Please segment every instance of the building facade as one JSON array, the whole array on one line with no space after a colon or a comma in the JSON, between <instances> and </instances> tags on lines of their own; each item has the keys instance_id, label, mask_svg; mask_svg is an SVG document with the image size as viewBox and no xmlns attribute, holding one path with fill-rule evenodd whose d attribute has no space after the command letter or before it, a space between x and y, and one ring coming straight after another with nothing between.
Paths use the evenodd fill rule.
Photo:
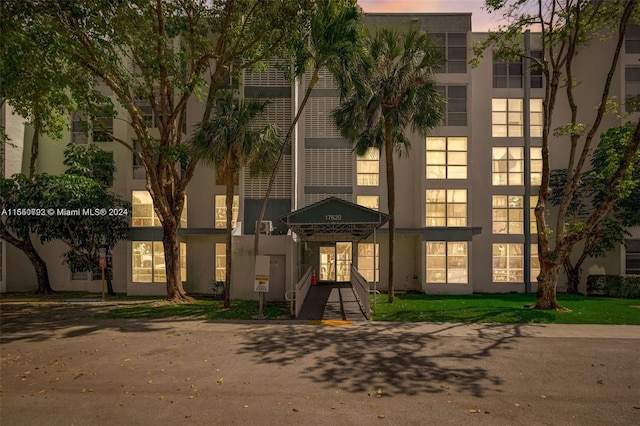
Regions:
<instances>
[{"instance_id":1,"label":"building facade","mask_svg":"<svg viewBox=\"0 0 640 426\"><path fill-rule=\"evenodd\" d=\"M530 181L531 205L533 209L541 174L541 142L543 83L541 74L533 69L530 76L529 117L526 121L523 63L502 61L488 53L476 68L469 65L472 43L486 38L486 34L472 32L470 14L368 14L365 19L369 26L386 25L399 28L418 25L433 36L446 62L436 78L447 103L444 121L425 138L408 132L412 147L409 155L396 159L396 218L395 289L436 294L457 294L477 292L525 292L525 264L530 264L531 290L536 291L537 264L536 249L525 250L525 232L531 231L531 245L536 245L534 213L525 224L525 185ZM353 263L365 278L387 288L387 234L384 229L361 242L305 243L289 232L279 217L332 196L385 212L387 203L384 164L375 148L358 158L332 123L331 111L339 105L339 93L329 73L323 72L297 127L290 151L286 154L270 199L261 238L261 254L271 255L271 288L266 300L282 300L309 265L317 271L319 281L349 281L349 264ZM69 139L41 144L38 172L63 173L62 152L67 141L99 144L105 151L112 152L118 169L113 189L133 204L129 241L122 241L112 252L114 290L131 294L162 294L166 291L161 229L145 186L145 171L128 150L96 130L86 136L71 118ZM186 292L211 294L225 277L224 187L212 168L200 166L189 186L180 234L182 271ZM246 171L239 176L234 203L233 275L232 298L253 298L253 236L268 178L253 177ZM291 83L273 62L260 74L245 73L239 86L240 96L272 99L262 120L286 130L301 100L307 80ZM621 100L640 93L640 26L631 26L610 93ZM98 291L101 283L93 273L73 273L61 262L62 244L51 243L39 249L48 266L53 289ZM594 259L585 267L585 276L591 273L619 274L640 272L640 229L631 229L632 237L626 249L622 246L603 259ZM25 291L35 288L35 275L25 255L2 242L2 290ZM589 47L589 54L580 55L576 69L590 70L580 74L581 86L600 88L607 63L592 60L612 46L601 43ZM133 132L123 120L105 119L103 125L119 137L135 144ZM567 145L552 143L551 168L566 167ZM25 128L22 170L28 170L28 144L32 130ZM600 90L578 90L579 104L596 98ZM203 105L193 99L188 114L193 120L202 116ZM568 106L560 103L554 123L568 122ZM607 116L600 130L622 124L619 118ZM529 121L529 153L525 153L525 122ZM541 49L534 34L530 44L533 55ZM591 109L583 108L582 122L590 122ZM525 177L525 158L530 172Z\"/></svg>"}]
</instances>

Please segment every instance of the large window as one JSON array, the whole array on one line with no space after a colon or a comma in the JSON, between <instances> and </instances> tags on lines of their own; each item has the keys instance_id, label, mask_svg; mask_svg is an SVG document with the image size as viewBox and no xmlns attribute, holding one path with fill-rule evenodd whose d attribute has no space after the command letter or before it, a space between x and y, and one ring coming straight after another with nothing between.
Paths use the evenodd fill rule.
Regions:
<instances>
[{"instance_id":1,"label":"large window","mask_svg":"<svg viewBox=\"0 0 640 426\"><path fill-rule=\"evenodd\" d=\"M362 186L379 186L379 150L376 148L369 148L364 155L357 157L357 185Z\"/></svg>"},{"instance_id":2,"label":"large window","mask_svg":"<svg viewBox=\"0 0 640 426\"><path fill-rule=\"evenodd\" d=\"M432 36L439 50L442 63L442 69L438 71L449 73L466 73L467 55L467 37L466 33L434 33Z\"/></svg>"},{"instance_id":3,"label":"large window","mask_svg":"<svg viewBox=\"0 0 640 426\"><path fill-rule=\"evenodd\" d=\"M493 147L492 152L492 179L493 185L524 185L524 168L523 147Z\"/></svg>"},{"instance_id":4,"label":"large window","mask_svg":"<svg viewBox=\"0 0 640 426\"><path fill-rule=\"evenodd\" d=\"M358 195L356 198L356 203L361 206L366 207L373 210L379 210L379 196L375 195Z\"/></svg>"},{"instance_id":5,"label":"large window","mask_svg":"<svg viewBox=\"0 0 640 426\"><path fill-rule=\"evenodd\" d=\"M375 271L375 281L379 283L379 259L380 257L379 244L375 244L375 252L374 249L374 244L370 243L358 243L358 272L369 282L374 282L374 269Z\"/></svg>"},{"instance_id":6,"label":"large window","mask_svg":"<svg viewBox=\"0 0 640 426\"><path fill-rule=\"evenodd\" d=\"M467 137L426 137L426 179L467 179Z\"/></svg>"},{"instance_id":7,"label":"large window","mask_svg":"<svg viewBox=\"0 0 640 426\"><path fill-rule=\"evenodd\" d=\"M530 150L530 182L532 186L538 186L541 184L542 176L542 148L536 147L532 147Z\"/></svg>"},{"instance_id":8,"label":"large window","mask_svg":"<svg viewBox=\"0 0 640 426\"><path fill-rule=\"evenodd\" d=\"M467 226L467 189L440 189L438 190L426 190L426 226L437 226L462 227Z\"/></svg>"},{"instance_id":9,"label":"large window","mask_svg":"<svg viewBox=\"0 0 640 426\"><path fill-rule=\"evenodd\" d=\"M632 275L636 275L640 274L640 239L632 239L630 240L626 240L625 245L625 274Z\"/></svg>"},{"instance_id":10,"label":"large window","mask_svg":"<svg viewBox=\"0 0 640 426\"><path fill-rule=\"evenodd\" d=\"M538 195L534 195L536 196L530 196L530 232L533 236L537 234L537 224L535 214L535 208L537 204L538 200Z\"/></svg>"},{"instance_id":11,"label":"large window","mask_svg":"<svg viewBox=\"0 0 640 426\"><path fill-rule=\"evenodd\" d=\"M627 26L625 34L625 53L630 54L635 54L640 53L640 25L636 24L631 24Z\"/></svg>"},{"instance_id":12,"label":"large window","mask_svg":"<svg viewBox=\"0 0 640 426\"><path fill-rule=\"evenodd\" d=\"M493 282L524 282L523 251L523 244L517 244L495 243L492 248L493 266Z\"/></svg>"},{"instance_id":13,"label":"large window","mask_svg":"<svg viewBox=\"0 0 640 426\"><path fill-rule=\"evenodd\" d=\"M493 58L493 88L523 88L523 61L522 57L515 59L500 59L494 51ZM530 64L530 88L542 88L542 70L535 59L531 59ZM542 52L540 51L531 51L531 58L542 58Z\"/></svg>"},{"instance_id":14,"label":"large window","mask_svg":"<svg viewBox=\"0 0 640 426\"><path fill-rule=\"evenodd\" d=\"M640 94L640 67L636 66L627 66L625 69L625 110L628 112L635 112L640 111L640 99L637 98Z\"/></svg>"},{"instance_id":15,"label":"large window","mask_svg":"<svg viewBox=\"0 0 640 426\"><path fill-rule=\"evenodd\" d=\"M492 137L523 137L523 100L518 98L494 98L492 101ZM530 133L531 137L542 137L542 123L543 115L541 99L530 99Z\"/></svg>"},{"instance_id":16,"label":"large window","mask_svg":"<svg viewBox=\"0 0 640 426\"><path fill-rule=\"evenodd\" d=\"M131 227L150 227L161 226L161 223L154 209L152 198L148 191L144 190L140 191L132 191L132 218ZM187 224L187 198L185 194L184 206L181 217L181 227L186 228Z\"/></svg>"},{"instance_id":17,"label":"large window","mask_svg":"<svg viewBox=\"0 0 640 426\"><path fill-rule=\"evenodd\" d=\"M464 284L468 283L468 242L426 242L426 279L427 283L460 283Z\"/></svg>"},{"instance_id":18,"label":"large window","mask_svg":"<svg viewBox=\"0 0 640 426\"><path fill-rule=\"evenodd\" d=\"M538 249L537 244L531 244L530 265L530 282L537 282L537 278L540 273L540 266L538 254Z\"/></svg>"},{"instance_id":19,"label":"large window","mask_svg":"<svg viewBox=\"0 0 640 426\"><path fill-rule=\"evenodd\" d=\"M461 85L448 85L446 86L438 86L437 89L446 99L445 112L442 125L447 126L467 126L467 86Z\"/></svg>"},{"instance_id":20,"label":"large window","mask_svg":"<svg viewBox=\"0 0 640 426\"><path fill-rule=\"evenodd\" d=\"M494 195L492 198L492 212L493 234L523 234L523 196Z\"/></svg>"},{"instance_id":21,"label":"large window","mask_svg":"<svg viewBox=\"0 0 640 426\"><path fill-rule=\"evenodd\" d=\"M166 282L166 272L164 254L164 250L162 242L156 241L134 241L132 244L133 251L132 274L132 282L148 282L152 283L159 282Z\"/></svg>"},{"instance_id":22,"label":"large window","mask_svg":"<svg viewBox=\"0 0 640 426\"><path fill-rule=\"evenodd\" d=\"M113 117L96 117L92 129L92 138L93 142L109 142L113 141Z\"/></svg>"},{"instance_id":23,"label":"large window","mask_svg":"<svg viewBox=\"0 0 640 426\"><path fill-rule=\"evenodd\" d=\"M161 241L132 241L132 282L158 283L166 282L166 268L163 244ZM187 248L186 243L182 242L179 245L180 268L181 280L185 282L187 278L186 269L186 257Z\"/></svg>"},{"instance_id":24,"label":"large window","mask_svg":"<svg viewBox=\"0 0 640 426\"><path fill-rule=\"evenodd\" d=\"M215 243L215 280L219 282L224 282L226 279L226 243Z\"/></svg>"},{"instance_id":25,"label":"large window","mask_svg":"<svg viewBox=\"0 0 640 426\"><path fill-rule=\"evenodd\" d=\"M226 229L226 195L215 195L215 229ZM231 224L232 228L235 228L239 211L239 196L234 194L233 198L232 213L232 222Z\"/></svg>"}]
</instances>

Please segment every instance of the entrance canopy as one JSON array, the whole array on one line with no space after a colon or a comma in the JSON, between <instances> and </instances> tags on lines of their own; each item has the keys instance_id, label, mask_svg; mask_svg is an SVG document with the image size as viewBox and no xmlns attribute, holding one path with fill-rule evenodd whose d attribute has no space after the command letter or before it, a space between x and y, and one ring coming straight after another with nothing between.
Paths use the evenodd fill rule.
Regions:
<instances>
[{"instance_id":1,"label":"entrance canopy","mask_svg":"<svg viewBox=\"0 0 640 426\"><path fill-rule=\"evenodd\" d=\"M306 241L313 242L359 241L369 236L374 230L387 222L391 216L335 197L331 197L278 218L290 229Z\"/></svg>"}]
</instances>

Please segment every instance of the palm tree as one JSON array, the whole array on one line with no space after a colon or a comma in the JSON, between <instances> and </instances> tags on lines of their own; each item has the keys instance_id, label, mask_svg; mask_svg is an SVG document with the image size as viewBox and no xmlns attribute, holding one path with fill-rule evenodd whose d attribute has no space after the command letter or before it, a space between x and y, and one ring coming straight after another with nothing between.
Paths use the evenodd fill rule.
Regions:
<instances>
[{"instance_id":1,"label":"palm tree","mask_svg":"<svg viewBox=\"0 0 640 426\"><path fill-rule=\"evenodd\" d=\"M408 152L411 143L404 133L409 125L414 132L423 136L440 122L442 117L444 100L437 90L434 76L439 60L438 52L426 34L412 28L403 33L383 28L367 37L361 63L354 76L352 89L343 99L343 103L334 113L334 119L342 134L353 143L357 154L363 154L369 146L384 149L386 166L389 222L389 258L388 275L389 303L393 303L393 278L395 227L395 192L393 151L401 155Z\"/></svg>"},{"instance_id":2,"label":"palm tree","mask_svg":"<svg viewBox=\"0 0 640 426\"><path fill-rule=\"evenodd\" d=\"M226 274L224 290L224 307L230 307L230 293L232 258L231 254L232 232L232 213L235 177L243 167L249 167L253 174L272 170L278 155L281 144L277 128L273 125L269 125L262 129L255 130L254 120L262 114L266 106L266 102L253 99L247 100L235 100L230 92L219 95L215 104L215 110L210 120L199 126L192 140L193 147L202 157L202 163L215 166L217 175L222 177L226 190L225 202L226 206Z\"/></svg>"},{"instance_id":3,"label":"palm tree","mask_svg":"<svg viewBox=\"0 0 640 426\"><path fill-rule=\"evenodd\" d=\"M361 10L356 0L315 0L313 14L305 36L300 39L294 55L294 78L301 79L306 73L310 75L304 95L294 118L287 131L276 166L272 172L258 217L258 224L262 221L267 207L267 203L274 184L278 170L291 139L296 125L300 118L314 88L319 81L321 69L326 69L336 81L342 95L345 95L350 84L351 71L360 51L363 31L361 16ZM258 254L260 232L255 232L254 253Z\"/></svg>"}]
</instances>

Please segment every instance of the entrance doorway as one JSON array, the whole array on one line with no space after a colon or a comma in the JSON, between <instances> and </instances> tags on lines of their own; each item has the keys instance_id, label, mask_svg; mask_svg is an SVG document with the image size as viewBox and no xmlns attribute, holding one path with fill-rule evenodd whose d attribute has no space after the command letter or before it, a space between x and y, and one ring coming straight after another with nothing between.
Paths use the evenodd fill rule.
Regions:
<instances>
[{"instance_id":1,"label":"entrance doorway","mask_svg":"<svg viewBox=\"0 0 640 426\"><path fill-rule=\"evenodd\" d=\"M320 245L319 272L320 270L319 279L321 281L350 282L350 268L352 261L352 242L338 242L331 245Z\"/></svg>"}]
</instances>

